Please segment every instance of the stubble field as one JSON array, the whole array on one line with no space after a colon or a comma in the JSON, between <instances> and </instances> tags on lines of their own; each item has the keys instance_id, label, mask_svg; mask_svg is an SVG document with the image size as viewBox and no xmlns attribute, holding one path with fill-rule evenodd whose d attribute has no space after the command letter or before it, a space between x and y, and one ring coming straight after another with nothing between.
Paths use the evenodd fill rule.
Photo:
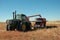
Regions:
<instances>
[{"instance_id":1,"label":"stubble field","mask_svg":"<svg viewBox=\"0 0 60 40\"><path fill-rule=\"evenodd\" d=\"M0 22L0 40L60 40L60 22L58 21L54 21L56 22L47 22L46 24L46 28L42 29L39 29L31 31L26 32L16 31L6 31L6 23L2 22ZM34 24L33 22L32 24Z\"/></svg>"}]
</instances>

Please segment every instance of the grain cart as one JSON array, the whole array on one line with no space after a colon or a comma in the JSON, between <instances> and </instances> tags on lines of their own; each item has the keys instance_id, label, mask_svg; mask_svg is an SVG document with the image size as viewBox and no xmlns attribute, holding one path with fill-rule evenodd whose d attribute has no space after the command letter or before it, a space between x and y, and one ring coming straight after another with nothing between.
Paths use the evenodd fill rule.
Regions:
<instances>
[{"instance_id":1,"label":"grain cart","mask_svg":"<svg viewBox=\"0 0 60 40\"><path fill-rule=\"evenodd\" d=\"M34 29L41 28L45 28L46 26L46 18L42 18L40 14L35 15L29 16L30 17L28 18L33 17L39 16L39 18L36 18L36 20L34 24Z\"/></svg>"},{"instance_id":2,"label":"grain cart","mask_svg":"<svg viewBox=\"0 0 60 40\"><path fill-rule=\"evenodd\" d=\"M7 20L6 21L7 25L6 30L9 31L15 30L24 31L31 30L31 24L29 20L26 15L22 14L16 14L16 10L14 13L13 11L13 19Z\"/></svg>"}]
</instances>

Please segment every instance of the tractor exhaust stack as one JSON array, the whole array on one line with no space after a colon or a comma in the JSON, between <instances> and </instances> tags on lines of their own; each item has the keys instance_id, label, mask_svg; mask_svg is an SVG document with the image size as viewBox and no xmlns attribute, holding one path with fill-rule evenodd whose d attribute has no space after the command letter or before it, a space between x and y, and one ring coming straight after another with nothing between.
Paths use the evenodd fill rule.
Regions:
<instances>
[{"instance_id":1,"label":"tractor exhaust stack","mask_svg":"<svg viewBox=\"0 0 60 40\"><path fill-rule=\"evenodd\" d=\"M16 19L16 12L17 11L13 12L13 19Z\"/></svg>"}]
</instances>

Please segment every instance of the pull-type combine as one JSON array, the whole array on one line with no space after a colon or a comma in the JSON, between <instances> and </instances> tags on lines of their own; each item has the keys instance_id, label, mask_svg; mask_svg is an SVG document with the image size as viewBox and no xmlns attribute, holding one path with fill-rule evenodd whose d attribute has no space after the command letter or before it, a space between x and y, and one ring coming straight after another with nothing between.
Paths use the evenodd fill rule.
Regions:
<instances>
[{"instance_id":1,"label":"pull-type combine","mask_svg":"<svg viewBox=\"0 0 60 40\"><path fill-rule=\"evenodd\" d=\"M30 21L29 20L30 17L38 16L42 17L40 15L36 15L30 16L27 17L26 15L22 14L16 14L16 10L14 13L13 11L13 19L8 20L6 21L7 25L6 30L9 31L13 30L26 31L31 30L32 26ZM35 23L34 28L41 27L45 27L46 21L46 19L44 18L37 18Z\"/></svg>"},{"instance_id":2,"label":"pull-type combine","mask_svg":"<svg viewBox=\"0 0 60 40\"><path fill-rule=\"evenodd\" d=\"M40 18L36 18L34 22L34 29L41 28L45 28L46 26L46 18L42 18L40 14L35 15L29 16L29 18L38 16Z\"/></svg>"}]
</instances>

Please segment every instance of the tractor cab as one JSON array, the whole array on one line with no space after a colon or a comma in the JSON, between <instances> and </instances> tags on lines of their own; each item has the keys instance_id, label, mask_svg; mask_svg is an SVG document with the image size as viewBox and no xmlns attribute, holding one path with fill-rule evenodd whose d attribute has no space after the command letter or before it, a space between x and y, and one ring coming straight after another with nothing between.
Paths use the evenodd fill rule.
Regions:
<instances>
[{"instance_id":1,"label":"tractor cab","mask_svg":"<svg viewBox=\"0 0 60 40\"><path fill-rule=\"evenodd\" d=\"M29 22L29 20L26 15L22 14L17 14L16 17L16 19L18 19L24 22Z\"/></svg>"},{"instance_id":2,"label":"tractor cab","mask_svg":"<svg viewBox=\"0 0 60 40\"><path fill-rule=\"evenodd\" d=\"M26 16L23 14L17 14L16 17L16 19L18 19L22 21L26 21Z\"/></svg>"}]
</instances>

